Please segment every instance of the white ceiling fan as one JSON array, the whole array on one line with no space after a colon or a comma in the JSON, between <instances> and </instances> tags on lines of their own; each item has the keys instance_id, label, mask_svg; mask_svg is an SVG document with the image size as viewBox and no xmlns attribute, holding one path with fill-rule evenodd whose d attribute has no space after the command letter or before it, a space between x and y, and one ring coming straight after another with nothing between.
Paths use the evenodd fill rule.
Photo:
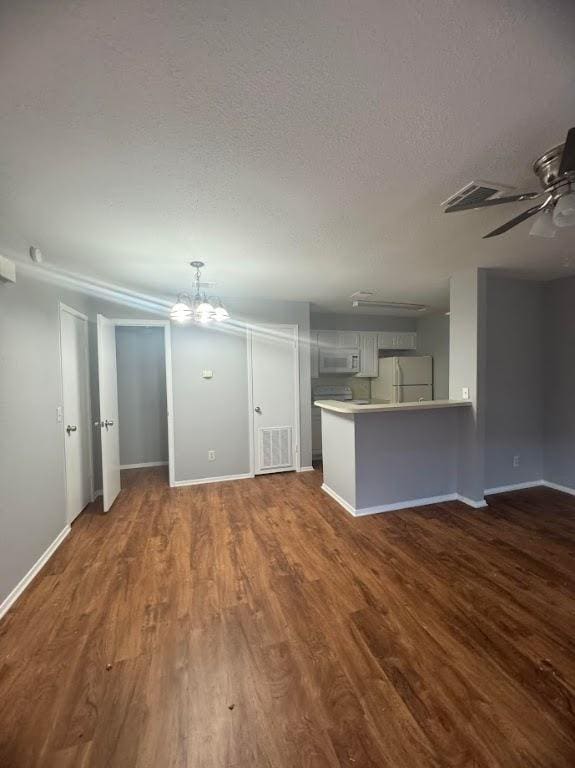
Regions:
<instances>
[{"instance_id":1,"label":"white ceiling fan","mask_svg":"<svg viewBox=\"0 0 575 768\"><path fill-rule=\"evenodd\" d=\"M575 226L575 126L568 131L565 143L554 147L536 160L532 168L543 189L538 192L529 192L483 200L461 200L447 205L445 212L449 213L541 198L541 201L482 237L489 238L502 234L526 220L538 214L529 234L544 237L555 237L556 227L566 227Z\"/></svg>"}]
</instances>

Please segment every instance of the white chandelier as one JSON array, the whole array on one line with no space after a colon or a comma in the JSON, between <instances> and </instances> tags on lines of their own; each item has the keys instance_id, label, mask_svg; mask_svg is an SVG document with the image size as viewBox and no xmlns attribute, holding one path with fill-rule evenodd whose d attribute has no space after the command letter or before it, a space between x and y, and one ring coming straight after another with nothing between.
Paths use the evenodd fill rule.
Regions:
<instances>
[{"instance_id":1,"label":"white chandelier","mask_svg":"<svg viewBox=\"0 0 575 768\"><path fill-rule=\"evenodd\" d=\"M183 292L179 294L176 302L170 310L170 317L174 322L182 323L193 321L202 324L207 324L212 321L223 322L231 316L218 297L209 297L200 290L201 270L205 265L202 261L193 261L189 264L196 269L194 278L195 288L193 299L189 293Z\"/></svg>"}]
</instances>

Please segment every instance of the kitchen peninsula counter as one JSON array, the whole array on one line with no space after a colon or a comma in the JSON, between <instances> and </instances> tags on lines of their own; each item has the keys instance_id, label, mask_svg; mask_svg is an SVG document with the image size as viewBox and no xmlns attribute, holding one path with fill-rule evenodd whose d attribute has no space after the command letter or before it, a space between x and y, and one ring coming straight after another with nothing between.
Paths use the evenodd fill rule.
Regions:
<instances>
[{"instance_id":1,"label":"kitchen peninsula counter","mask_svg":"<svg viewBox=\"0 0 575 768\"><path fill-rule=\"evenodd\" d=\"M458 433L474 416L474 410L469 400L441 400L410 403L393 403L379 402L361 403L319 400L314 403L321 409L323 469L323 490L354 516L364 515L452 500L460 500L473 506L484 506L484 501L475 502L458 495Z\"/></svg>"}]
</instances>

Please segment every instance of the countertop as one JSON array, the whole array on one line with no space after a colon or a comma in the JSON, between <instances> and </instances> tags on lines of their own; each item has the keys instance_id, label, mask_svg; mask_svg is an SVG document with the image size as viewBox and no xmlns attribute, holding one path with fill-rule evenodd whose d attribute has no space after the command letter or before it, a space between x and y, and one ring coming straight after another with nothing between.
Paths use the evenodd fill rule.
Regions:
<instances>
[{"instance_id":1,"label":"countertop","mask_svg":"<svg viewBox=\"0 0 575 768\"><path fill-rule=\"evenodd\" d=\"M400 411L407 411L437 409L457 407L468 407L472 404L470 400L439 400L405 403L385 403L381 402L377 403L359 404L350 402L331 400L318 400L313 403L320 408L338 413L352 414L382 412L391 411L395 412Z\"/></svg>"}]
</instances>

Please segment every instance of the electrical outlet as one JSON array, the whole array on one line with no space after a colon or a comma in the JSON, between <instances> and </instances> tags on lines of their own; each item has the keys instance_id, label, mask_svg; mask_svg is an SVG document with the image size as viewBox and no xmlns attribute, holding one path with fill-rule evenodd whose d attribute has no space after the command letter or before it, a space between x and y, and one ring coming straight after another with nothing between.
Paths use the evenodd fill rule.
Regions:
<instances>
[{"instance_id":1,"label":"electrical outlet","mask_svg":"<svg viewBox=\"0 0 575 768\"><path fill-rule=\"evenodd\" d=\"M215 450L209 450L208 453L208 460L211 461L215 461L216 459L216 454Z\"/></svg>"},{"instance_id":2,"label":"electrical outlet","mask_svg":"<svg viewBox=\"0 0 575 768\"><path fill-rule=\"evenodd\" d=\"M513 468L518 468L520 465L520 457L519 455L515 455L513 458Z\"/></svg>"},{"instance_id":3,"label":"electrical outlet","mask_svg":"<svg viewBox=\"0 0 575 768\"><path fill-rule=\"evenodd\" d=\"M467 387L462 387L462 399L464 400L468 400L469 398L469 388Z\"/></svg>"}]
</instances>

